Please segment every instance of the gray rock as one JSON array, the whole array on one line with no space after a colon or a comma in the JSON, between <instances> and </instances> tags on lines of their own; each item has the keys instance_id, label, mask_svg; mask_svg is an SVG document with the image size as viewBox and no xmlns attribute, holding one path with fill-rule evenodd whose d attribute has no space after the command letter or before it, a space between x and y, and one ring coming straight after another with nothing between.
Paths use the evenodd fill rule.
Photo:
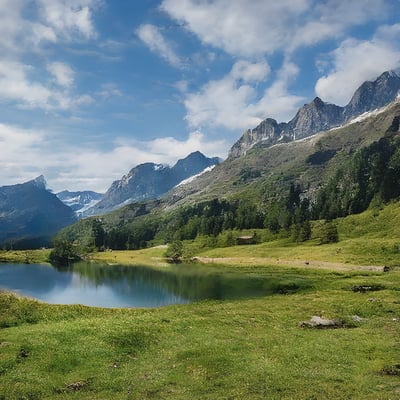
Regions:
<instances>
[{"instance_id":1,"label":"gray rock","mask_svg":"<svg viewBox=\"0 0 400 400\"><path fill-rule=\"evenodd\" d=\"M300 327L315 328L320 329L335 328L339 328L344 326L343 322L337 319L329 319L322 317L318 316L314 316L308 321L304 321L300 323Z\"/></svg>"}]
</instances>

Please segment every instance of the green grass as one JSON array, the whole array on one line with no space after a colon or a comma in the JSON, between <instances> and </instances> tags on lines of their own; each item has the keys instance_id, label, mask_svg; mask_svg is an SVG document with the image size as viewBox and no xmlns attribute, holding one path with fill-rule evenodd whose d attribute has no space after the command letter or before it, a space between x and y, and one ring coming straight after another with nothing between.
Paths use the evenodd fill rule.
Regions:
<instances>
[{"instance_id":1,"label":"green grass","mask_svg":"<svg viewBox=\"0 0 400 400\"><path fill-rule=\"evenodd\" d=\"M252 246L238 246L199 252L199 257L224 258L224 266L209 266L224 271L270 277L278 282L300 279L309 282L301 291L291 294L278 294L250 299L200 302L156 309L105 309L80 306L64 306L50 305L0 292L0 399L14 400L29 399L231 399L394 399L400 397L400 377L389 373L397 370L400 363L400 269L398 264L400 237L400 204L393 204L381 210L373 210L338 221L340 243L318 246L316 239L298 246L285 239ZM166 249L154 248L135 252L113 252L99 253L92 255L110 263L143 264L166 268L162 256ZM339 329L315 329L301 328L298 323L310 319L314 314L345 321L348 327ZM361 270L359 265L391 265L389 272ZM351 290L357 285L379 289L364 293ZM317 268L322 262L329 262L328 269ZM352 319L356 315L362 319L357 322Z\"/></svg>"},{"instance_id":2,"label":"green grass","mask_svg":"<svg viewBox=\"0 0 400 400\"><path fill-rule=\"evenodd\" d=\"M399 377L382 374L382 370L400 363L400 322L394 319L400 317L400 270L384 273L336 272L305 270L300 272L313 282L313 288L299 294L267 296L263 298L224 302L212 301L154 309L103 309L78 306L51 306L4 293L0 295L1 324L0 335L0 399L55 399L68 398L91 399L295 399L346 399L350 398L385 399L395 398L400 390ZM317 330L299 328L299 322L309 319L313 314L348 320L354 314L366 319L349 329ZM268 267L248 267L246 272L282 276L285 271ZM380 285L382 290L369 293L356 293L351 290L353 285Z\"/></svg>"},{"instance_id":3,"label":"green grass","mask_svg":"<svg viewBox=\"0 0 400 400\"><path fill-rule=\"evenodd\" d=\"M50 253L50 249L40 249L36 250L15 250L17 251L11 250L0 250L0 262L15 263L44 263L48 262L49 255Z\"/></svg>"}]
</instances>

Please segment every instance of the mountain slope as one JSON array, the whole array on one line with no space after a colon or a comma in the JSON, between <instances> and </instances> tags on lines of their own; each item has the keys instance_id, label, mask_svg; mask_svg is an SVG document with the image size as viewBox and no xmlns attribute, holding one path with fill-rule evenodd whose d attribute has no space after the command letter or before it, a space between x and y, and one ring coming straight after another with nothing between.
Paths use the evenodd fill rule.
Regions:
<instances>
[{"instance_id":1,"label":"mountain slope","mask_svg":"<svg viewBox=\"0 0 400 400\"><path fill-rule=\"evenodd\" d=\"M380 139L400 114L400 102L394 102L377 112L374 112L346 125L300 140L272 145L268 142L262 141L256 144L242 156L237 158L229 158L218 166L210 173L200 177L194 181L171 191L165 200L169 207L175 207L180 204L191 203L214 197L240 197L247 193L260 201L268 201L288 189L290 183L295 181L302 185L311 196L326 180L335 169L354 152Z\"/></svg>"},{"instance_id":2,"label":"mountain slope","mask_svg":"<svg viewBox=\"0 0 400 400\"><path fill-rule=\"evenodd\" d=\"M271 145L281 142L286 142L311 136L316 133L330 129L339 126L364 113L382 107L396 99L400 91L400 77L395 71L389 71L382 74L374 81L363 83L354 94L348 105L341 107L336 105L323 102L320 98L316 97L311 103L305 105L298 111L293 119L287 123L279 123L273 119L268 118L256 127L252 129L247 130L232 147L229 153L229 158L236 158L242 156L255 145L260 142Z\"/></svg>"},{"instance_id":3,"label":"mountain slope","mask_svg":"<svg viewBox=\"0 0 400 400\"><path fill-rule=\"evenodd\" d=\"M260 142L242 157L226 160L211 171L190 182L177 186L159 200L132 204L111 213L103 215L101 219L104 235L102 239L105 247L116 249L136 249L152 244L167 243L175 239L193 240L200 235L218 236L225 230L224 243L232 243L228 233L233 230L267 228L274 233L282 229L288 234L296 223L298 217L302 224L296 234L296 240L307 240L310 234L310 224L307 232L307 223L313 214L315 218L332 218L363 210L376 195L378 200L382 190L381 200L391 199L396 190L391 190L390 181L398 188L398 179L386 171L390 166L394 167L394 173L400 176L400 165L396 157L400 160L400 102L394 102L385 108L346 125L305 139L270 146ZM61 237L74 239L81 243L92 243L95 232L94 225L99 220L85 219L59 233ZM367 187L366 196L360 192ZM364 196L366 201L359 202Z\"/></svg>"},{"instance_id":4,"label":"mountain slope","mask_svg":"<svg viewBox=\"0 0 400 400\"><path fill-rule=\"evenodd\" d=\"M208 167L218 164L219 158L208 158L198 151L188 155L185 159L179 160L172 168L163 164L147 163L141 164L133 168L128 174L123 176L121 180L115 181L107 191L102 200L84 213L85 216L96 215L100 215L111 211L130 203L152 199L155 199L163 195L182 181L194 175L197 175Z\"/></svg>"},{"instance_id":5,"label":"mountain slope","mask_svg":"<svg viewBox=\"0 0 400 400\"><path fill-rule=\"evenodd\" d=\"M21 184L0 187L0 243L14 243L14 247L23 246L23 242L33 244L35 246L48 244L50 239L57 231L66 226L73 223L76 219L72 210L61 202L57 197L46 189L46 185L43 175L34 180Z\"/></svg>"}]
</instances>

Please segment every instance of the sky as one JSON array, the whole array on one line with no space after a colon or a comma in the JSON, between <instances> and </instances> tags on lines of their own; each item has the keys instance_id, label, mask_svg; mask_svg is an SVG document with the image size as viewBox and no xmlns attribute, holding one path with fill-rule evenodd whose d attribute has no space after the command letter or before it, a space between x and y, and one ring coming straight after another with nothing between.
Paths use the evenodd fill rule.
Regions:
<instances>
[{"instance_id":1,"label":"sky","mask_svg":"<svg viewBox=\"0 0 400 400\"><path fill-rule=\"evenodd\" d=\"M359 85L368 80L373 80L384 71L400 68L400 0L175 0L0 0L0 186L21 183L43 174L50 190L91 190L105 192L114 180L119 179L136 165L146 162L172 164L197 149L208 156L226 157L230 148L247 129L256 127L267 116L281 122L289 121L300 107L317 96L328 102L345 106Z\"/></svg>"}]
</instances>

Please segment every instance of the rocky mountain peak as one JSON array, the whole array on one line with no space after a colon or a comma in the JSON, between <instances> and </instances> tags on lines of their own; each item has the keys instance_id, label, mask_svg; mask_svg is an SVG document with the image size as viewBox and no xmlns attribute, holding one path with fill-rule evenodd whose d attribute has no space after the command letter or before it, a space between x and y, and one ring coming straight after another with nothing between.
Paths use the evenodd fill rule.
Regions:
<instances>
[{"instance_id":1,"label":"rocky mountain peak","mask_svg":"<svg viewBox=\"0 0 400 400\"><path fill-rule=\"evenodd\" d=\"M324 102L321 98L316 97L309 103L300 108L292 120L287 123L280 123L270 118L265 119L256 128L245 131L241 137L232 147L229 153L229 158L237 158L243 155L256 144L262 142L263 144L272 145L277 143L284 137L286 141L301 139L338 126L366 112L382 107L398 98L400 94L400 75L395 71L386 71L379 76L375 81L366 81L358 88L347 106L343 107L333 104Z\"/></svg>"},{"instance_id":2,"label":"rocky mountain peak","mask_svg":"<svg viewBox=\"0 0 400 400\"><path fill-rule=\"evenodd\" d=\"M46 189L47 187L47 183L43 175L39 175L41 176L36 177L32 182L35 186L41 189Z\"/></svg>"},{"instance_id":3,"label":"rocky mountain peak","mask_svg":"<svg viewBox=\"0 0 400 400\"><path fill-rule=\"evenodd\" d=\"M180 160L172 167L160 164L150 163L144 163L132 168L128 174L123 176L120 180L114 181L102 199L93 207L84 212L84 216L103 214L130 203L158 198L166 193L182 181L194 175L198 174L207 168L220 162L219 158L209 158L197 151L190 154L185 158Z\"/></svg>"},{"instance_id":4,"label":"rocky mountain peak","mask_svg":"<svg viewBox=\"0 0 400 400\"><path fill-rule=\"evenodd\" d=\"M312 100L311 105L315 106L317 108L322 108L325 104L321 99L321 98L317 96L318 97L315 97L313 101Z\"/></svg>"},{"instance_id":5,"label":"rocky mountain peak","mask_svg":"<svg viewBox=\"0 0 400 400\"><path fill-rule=\"evenodd\" d=\"M365 112L370 111L383 106L396 99L400 90L400 76L394 71L386 71L373 81L366 81L357 89L349 103L344 109L345 120L353 118Z\"/></svg>"}]
</instances>

